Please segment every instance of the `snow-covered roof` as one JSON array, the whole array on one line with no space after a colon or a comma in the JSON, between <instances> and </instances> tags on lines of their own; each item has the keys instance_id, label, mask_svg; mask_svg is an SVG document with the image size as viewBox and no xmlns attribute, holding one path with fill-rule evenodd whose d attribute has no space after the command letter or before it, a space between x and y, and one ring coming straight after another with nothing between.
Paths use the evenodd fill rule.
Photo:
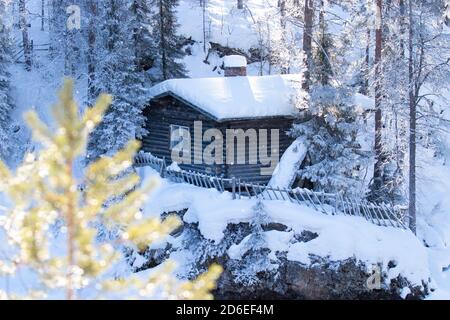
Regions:
<instances>
[{"instance_id":1,"label":"snow-covered roof","mask_svg":"<svg viewBox=\"0 0 450 320\"><path fill-rule=\"evenodd\" d=\"M247 61L245 57L241 55L228 55L223 58L225 68L226 67L231 67L229 68L236 67L246 67L247 65Z\"/></svg>"},{"instance_id":2,"label":"snow-covered roof","mask_svg":"<svg viewBox=\"0 0 450 320\"><path fill-rule=\"evenodd\" d=\"M183 79L173 79L165 81L157 85L150 89L150 94L152 98L168 95L172 95L185 101L207 113L217 120L249 118L283 116L293 116L297 111L292 103L291 97L294 92L294 85L296 80L300 80L300 76L294 75L275 75L269 76L224 77Z\"/></svg>"},{"instance_id":3,"label":"snow-covered roof","mask_svg":"<svg viewBox=\"0 0 450 320\"><path fill-rule=\"evenodd\" d=\"M284 117L295 116L298 112L293 103L293 95L301 80L301 75L292 74L288 75L254 76L236 77L192 78L166 80L150 89L150 99L171 95L189 104L219 121L234 119L241 119L271 117ZM356 104L366 110L373 109L373 99L356 93L354 100Z\"/></svg>"}]
</instances>

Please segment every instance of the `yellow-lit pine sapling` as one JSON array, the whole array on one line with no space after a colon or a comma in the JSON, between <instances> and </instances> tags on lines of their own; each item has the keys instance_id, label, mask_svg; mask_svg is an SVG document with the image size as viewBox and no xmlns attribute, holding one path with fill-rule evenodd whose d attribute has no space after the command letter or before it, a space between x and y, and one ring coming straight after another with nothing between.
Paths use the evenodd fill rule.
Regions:
<instances>
[{"instance_id":1,"label":"yellow-lit pine sapling","mask_svg":"<svg viewBox=\"0 0 450 320\"><path fill-rule=\"evenodd\" d=\"M49 127L40 120L35 112L29 112L24 116L32 130L34 139L43 146L34 154L27 154L23 162L13 173L0 161L0 193L5 193L12 205L0 214L0 227L7 242L2 244L2 249L7 245L8 249L0 254L0 276L13 278L23 269L36 277L19 292L0 287L0 298L44 298L49 296L70 299L83 298L78 295L81 289L94 291L96 298L118 297L123 298L198 299L213 299L211 293L222 269L214 264L207 273L192 281L181 281L173 276L174 264L169 262L159 267L157 271L151 270L140 275L136 274L122 279L107 278L108 272L121 255L117 248L117 243L98 242L96 238L98 222L119 228L118 243L140 250L147 248L152 242L160 240L180 225L179 218L169 217L163 221L156 218L146 218L140 212L148 194L155 186L156 180L138 189L139 177L134 173L122 174L131 168L134 155L139 147L138 141L130 141L127 146L112 157L104 157L89 165L85 170L83 181L78 180L74 174L74 166L77 160L84 155L89 134L100 122L112 99L110 95L101 95L94 106L86 110L81 117L73 95L73 82L67 79L59 97L59 101L53 108L55 130ZM111 199L118 199L110 205L104 206ZM78 187L83 182L83 191ZM56 225L60 233L54 231Z\"/></svg>"}]
</instances>

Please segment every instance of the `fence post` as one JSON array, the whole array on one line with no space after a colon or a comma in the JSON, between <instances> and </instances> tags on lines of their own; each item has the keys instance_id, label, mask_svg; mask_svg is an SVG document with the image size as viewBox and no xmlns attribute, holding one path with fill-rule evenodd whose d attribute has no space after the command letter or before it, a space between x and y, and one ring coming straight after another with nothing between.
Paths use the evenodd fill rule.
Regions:
<instances>
[{"instance_id":1,"label":"fence post","mask_svg":"<svg viewBox=\"0 0 450 320\"><path fill-rule=\"evenodd\" d=\"M232 186L232 199L235 200L236 198L236 178L233 176L231 180Z\"/></svg>"},{"instance_id":2,"label":"fence post","mask_svg":"<svg viewBox=\"0 0 450 320\"><path fill-rule=\"evenodd\" d=\"M164 156L162 159L162 163L160 171L160 174L161 178L165 178L166 163L165 158Z\"/></svg>"},{"instance_id":3,"label":"fence post","mask_svg":"<svg viewBox=\"0 0 450 320\"><path fill-rule=\"evenodd\" d=\"M241 180L239 177L238 184L238 188L237 193L238 191L238 199L241 199Z\"/></svg>"}]
</instances>

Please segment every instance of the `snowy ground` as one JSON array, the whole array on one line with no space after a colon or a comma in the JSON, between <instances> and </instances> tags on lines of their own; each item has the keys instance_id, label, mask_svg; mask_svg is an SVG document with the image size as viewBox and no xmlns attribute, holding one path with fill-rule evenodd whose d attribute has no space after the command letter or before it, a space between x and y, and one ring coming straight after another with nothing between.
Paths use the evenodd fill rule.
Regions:
<instances>
[{"instance_id":1,"label":"snowy ground","mask_svg":"<svg viewBox=\"0 0 450 320\"><path fill-rule=\"evenodd\" d=\"M269 248L274 256L277 251L288 252L288 259L309 264L309 254L324 257L328 257L332 260L343 260L354 257L370 266L380 263L386 270L390 261L395 261L396 267L389 270L389 279L395 278L399 275L404 276L417 285L421 285L422 280L427 281L430 276L430 270L428 256L429 252L411 232L390 227L380 227L372 224L360 217L338 216L328 216L307 207L283 201L263 201L272 222L283 224L291 228L295 232L285 232L273 231L267 232ZM224 231L229 223L250 222L254 214L252 209L256 203L256 199L248 199L232 200L230 192L220 193L214 189L209 190L185 184L175 184L163 179L160 186L151 195L146 205L145 212L150 215L158 215L164 212L169 212L188 208L183 220L188 223L198 223L198 228L204 237L218 243L224 238ZM304 229L318 234L317 238L308 242L291 244L290 241L296 232L300 234ZM159 176L152 168L140 169L140 174L145 180ZM238 257L240 253L240 248L244 246L245 238L242 244L233 247L229 253L232 257ZM182 265L184 261L178 261Z\"/></svg>"}]
</instances>

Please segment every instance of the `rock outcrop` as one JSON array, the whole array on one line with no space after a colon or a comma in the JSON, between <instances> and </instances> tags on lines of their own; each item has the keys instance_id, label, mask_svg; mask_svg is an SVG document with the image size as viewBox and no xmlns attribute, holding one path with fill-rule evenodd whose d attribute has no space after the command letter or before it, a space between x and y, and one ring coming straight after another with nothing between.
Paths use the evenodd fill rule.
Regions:
<instances>
[{"instance_id":1,"label":"rock outcrop","mask_svg":"<svg viewBox=\"0 0 450 320\"><path fill-rule=\"evenodd\" d=\"M372 273L371 268L363 262L353 258L340 261L332 261L329 257L309 256L310 264L288 260L287 252L279 251L274 252L263 245L251 248L238 259L230 257L229 251L232 246L238 245L250 237L254 231L251 224L242 222L237 224L229 224L224 232L224 239L219 243L215 243L203 237L196 224L185 224L172 235L177 245L168 244L157 249L149 250L144 254L148 262L139 268L140 270L155 266L166 260L173 252L182 250L188 252L188 256L192 257L188 268L182 272L181 277L192 278L205 271L211 263L218 263L223 266L224 272L218 282L215 297L219 299L422 299L428 294L428 284L423 282L421 286L414 286L406 278L399 276L386 282L387 272L396 265L393 260L384 271L381 266L377 273ZM270 223L263 226L263 232L275 231L282 233L289 232L294 234L290 240L292 244L312 241L318 237L317 233L307 230L297 234L288 226L278 223ZM182 217L185 211L175 213Z\"/></svg>"}]
</instances>

